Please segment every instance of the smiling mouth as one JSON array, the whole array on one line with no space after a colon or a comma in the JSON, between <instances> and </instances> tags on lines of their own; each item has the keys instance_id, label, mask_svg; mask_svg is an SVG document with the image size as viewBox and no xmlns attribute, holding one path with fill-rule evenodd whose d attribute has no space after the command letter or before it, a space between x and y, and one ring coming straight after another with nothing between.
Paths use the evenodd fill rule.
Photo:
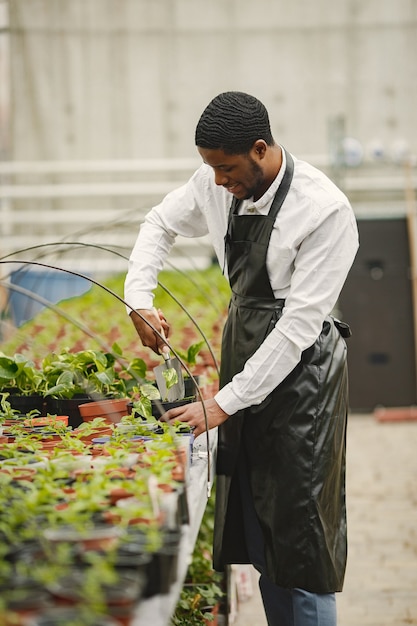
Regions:
<instances>
[{"instance_id":1,"label":"smiling mouth","mask_svg":"<svg viewBox=\"0 0 417 626\"><path fill-rule=\"evenodd\" d=\"M226 187L226 188L230 193L234 193L234 192L238 187L239 189L240 184L239 183L229 186Z\"/></svg>"}]
</instances>

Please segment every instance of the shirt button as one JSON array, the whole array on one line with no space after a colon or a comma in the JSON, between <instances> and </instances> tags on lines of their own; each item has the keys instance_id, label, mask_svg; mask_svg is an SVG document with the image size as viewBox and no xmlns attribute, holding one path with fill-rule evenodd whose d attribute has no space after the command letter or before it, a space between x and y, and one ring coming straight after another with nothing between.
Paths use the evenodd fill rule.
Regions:
<instances>
[{"instance_id":1,"label":"shirt button","mask_svg":"<svg viewBox=\"0 0 417 626\"><path fill-rule=\"evenodd\" d=\"M251 213L251 214L255 213L256 210L255 207L252 206L247 208L247 213Z\"/></svg>"}]
</instances>

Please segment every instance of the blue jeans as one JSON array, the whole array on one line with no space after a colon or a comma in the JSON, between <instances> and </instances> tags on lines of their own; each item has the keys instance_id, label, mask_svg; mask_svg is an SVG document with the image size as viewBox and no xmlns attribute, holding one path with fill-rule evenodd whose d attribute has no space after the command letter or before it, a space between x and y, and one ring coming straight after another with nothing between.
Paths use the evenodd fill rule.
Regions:
<instances>
[{"instance_id":1,"label":"blue jeans","mask_svg":"<svg viewBox=\"0 0 417 626\"><path fill-rule=\"evenodd\" d=\"M322 594L312 593L299 588L287 589L277 586L267 577L264 554L264 543L261 528L254 507L244 462L239 462L239 479L244 521L244 526L247 548L250 560L253 565L260 573L259 585L267 621L269 626L336 626L337 622L335 593Z\"/></svg>"}]
</instances>

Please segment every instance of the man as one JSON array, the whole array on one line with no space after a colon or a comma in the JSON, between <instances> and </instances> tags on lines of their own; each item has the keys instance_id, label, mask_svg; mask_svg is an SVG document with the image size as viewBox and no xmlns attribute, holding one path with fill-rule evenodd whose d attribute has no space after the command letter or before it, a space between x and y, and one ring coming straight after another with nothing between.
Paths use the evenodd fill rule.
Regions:
<instances>
[{"instance_id":1,"label":"man","mask_svg":"<svg viewBox=\"0 0 417 626\"><path fill-rule=\"evenodd\" d=\"M204 162L185 185L169 194L146 218L130 258L125 299L140 314L130 314L144 345L160 353L165 343L151 328L168 337L170 328L162 313L153 308L153 294L158 274L177 234L189 237L210 234L219 261L230 281L232 296L222 341L220 392L204 402L209 428L219 426L214 551L214 567L221 570L229 563L253 563L260 572L260 587L268 623L273 626L332 626L336 624L335 592L342 590L346 560L345 461L345 435L348 403L347 392L346 346L342 335L348 327L330 316L357 251L358 237L353 211L346 197L322 172L292 156L272 138L267 110L259 100L242 92L225 92L211 100L196 126L195 143ZM197 436L206 430L201 401L168 411L164 419L187 421Z\"/></svg>"}]
</instances>

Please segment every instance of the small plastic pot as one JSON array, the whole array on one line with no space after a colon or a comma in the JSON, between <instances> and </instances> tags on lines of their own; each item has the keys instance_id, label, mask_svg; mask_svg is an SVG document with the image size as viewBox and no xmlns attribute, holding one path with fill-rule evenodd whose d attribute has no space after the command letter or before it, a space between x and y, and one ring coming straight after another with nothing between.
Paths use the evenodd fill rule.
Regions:
<instances>
[{"instance_id":1,"label":"small plastic pot","mask_svg":"<svg viewBox=\"0 0 417 626\"><path fill-rule=\"evenodd\" d=\"M157 419L161 417L164 413L170 409L185 405L191 403L195 401L195 396L191 396L186 398L172 402L163 402L159 400L151 400L152 409L152 413L153 417L157 418Z\"/></svg>"},{"instance_id":2,"label":"small plastic pot","mask_svg":"<svg viewBox=\"0 0 417 626\"><path fill-rule=\"evenodd\" d=\"M171 586L177 579L179 546L181 539L181 535L180 531L165 531L163 539L163 544L159 550L153 553L152 558L147 567L147 582L144 593L144 597L148 598L156 595L168 593Z\"/></svg>"},{"instance_id":3,"label":"small plastic pot","mask_svg":"<svg viewBox=\"0 0 417 626\"><path fill-rule=\"evenodd\" d=\"M99 615L95 618L92 618L86 622L85 613L82 608L74 606L75 607L59 607L49 608L29 618L29 621L25 622L26 626L68 626L68 624L82 624L86 626L120 626L121 623L107 616Z\"/></svg>"},{"instance_id":4,"label":"small plastic pot","mask_svg":"<svg viewBox=\"0 0 417 626\"><path fill-rule=\"evenodd\" d=\"M12 391L7 399L12 409L13 409L23 416L29 413L34 410L38 410L40 415L45 415L46 400L43 396L39 395L21 395Z\"/></svg>"},{"instance_id":5,"label":"small plastic pot","mask_svg":"<svg viewBox=\"0 0 417 626\"><path fill-rule=\"evenodd\" d=\"M48 396L46 399L46 412L53 415L69 415L69 424L72 428L76 428L83 422L79 409L79 405L91 402L90 396L78 394L70 398L53 398Z\"/></svg>"}]
</instances>

